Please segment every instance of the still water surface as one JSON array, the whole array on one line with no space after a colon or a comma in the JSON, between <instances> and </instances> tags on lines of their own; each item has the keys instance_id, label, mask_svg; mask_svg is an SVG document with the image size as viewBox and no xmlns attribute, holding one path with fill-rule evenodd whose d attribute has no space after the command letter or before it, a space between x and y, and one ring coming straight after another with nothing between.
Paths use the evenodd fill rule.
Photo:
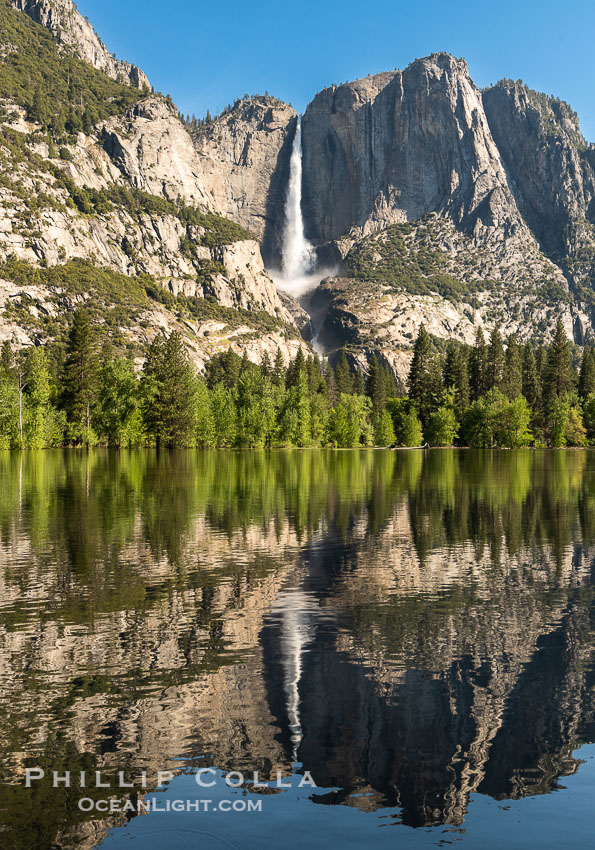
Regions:
<instances>
[{"instance_id":1,"label":"still water surface","mask_svg":"<svg viewBox=\"0 0 595 850\"><path fill-rule=\"evenodd\" d=\"M531 848L591 846L595 791L595 604L595 453L584 451L312 451L282 452L58 452L0 455L0 845L7 848L211 848L394 847ZM94 807L111 796L126 804L211 800L209 811L101 812ZM44 769L47 777L26 790L22 780L27 767ZM51 771L71 771L71 787L52 787ZM244 786L230 789L223 779L231 770L243 774ZM220 802L240 808L260 801L261 811L221 811ZM207 769L214 786L200 788L195 772ZM158 787L157 772L169 770L176 776ZM112 788L94 788L95 770ZM118 789L119 770L134 789ZM94 808L81 812L82 797Z\"/></svg>"}]
</instances>

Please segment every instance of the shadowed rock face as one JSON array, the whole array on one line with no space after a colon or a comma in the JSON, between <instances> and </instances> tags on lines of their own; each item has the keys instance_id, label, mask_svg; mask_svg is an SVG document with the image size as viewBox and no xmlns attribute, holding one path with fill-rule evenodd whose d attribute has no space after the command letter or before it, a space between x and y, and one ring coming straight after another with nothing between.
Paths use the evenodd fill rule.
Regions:
<instances>
[{"instance_id":1,"label":"shadowed rock face","mask_svg":"<svg viewBox=\"0 0 595 850\"><path fill-rule=\"evenodd\" d=\"M379 225L420 218L429 211L448 212L456 222L471 231L478 217L485 223L511 229L521 222L496 145L492 139L479 92L469 76L466 62L444 54L438 54L416 61L405 70L381 74L321 92L308 107L303 122L304 174L308 236L319 243L340 237L352 226L364 228L369 222Z\"/></svg>"},{"instance_id":2,"label":"shadowed rock face","mask_svg":"<svg viewBox=\"0 0 595 850\"><path fill-rule=\"evenodd\" d=\"M65 46L73 49L82 59L114 79L125 78L136 88L151 87L143 71L128 62L118 60L108 50L95 32L92 26L78 11L72 0L11 0L12 5L18 10L27 14L36 22L50 30L55 37Z\"/></svg>"}]
</instances>

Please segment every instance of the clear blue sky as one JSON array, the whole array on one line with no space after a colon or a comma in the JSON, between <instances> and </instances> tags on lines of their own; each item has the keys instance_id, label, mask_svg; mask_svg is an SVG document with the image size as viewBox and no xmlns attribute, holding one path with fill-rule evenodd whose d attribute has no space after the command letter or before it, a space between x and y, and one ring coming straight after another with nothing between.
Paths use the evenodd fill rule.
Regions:
<instances>
[{"instance_id":1,"label":"clear blue sky","mask_svg":"<svg viewBox=\"0 0 595 850\"><path fill-rule=\"evenodd\" d=\"M578 113L587 141L595 141L595 99L592 92L595 75L595 0L495 0L490 4L477 0L310 0L289 3L282 0L196 0L179 0L165 4L162 0L76 0L80 11L87 15L111 51L143 68L156 89L170 94L183 112L203 115L208 107L213 113L245 93L262 93L266 90L302 111L314 94L327 84L351 80L379 71L405 67L412 59L442 50L467 58L473 79L481 88L503 77L522 78L530 87L566 99Z\"/></svg>"}]
</instances>

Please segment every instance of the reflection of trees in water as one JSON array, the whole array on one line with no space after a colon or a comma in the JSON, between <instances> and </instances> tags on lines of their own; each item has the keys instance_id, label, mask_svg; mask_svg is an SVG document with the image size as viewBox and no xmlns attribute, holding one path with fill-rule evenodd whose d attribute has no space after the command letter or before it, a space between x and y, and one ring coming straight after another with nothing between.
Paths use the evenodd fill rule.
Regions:
<instances>
[{"instance_id":1,"label":"reflection of trees in water","mask_svg":"<svg viewBox=\"0 0 595 850\"><path fill-rule=\"evenodd\" d=\"M193 689L194 711L201 702L197 683L211 681L248 646L257 646L261 623L287 570L301 553L304 590L337 614L337 626L316 629L300 664L300 758L319 783L344 787L337 801L369 785L375 802L402 806L408 823L460 822L469 791L478 788L494 795L551 789L557 775L574 767L569 753L592 725L590 555L595 529L593 460L587 452L319 451L284 452L63 452L0 454L0 521L3 642L14 647L11 702L0 730L8 752L33 752L54 765L59 751L93 766L111 755L136 763L139 744L132 731L139 708L167 698L172 707ZM272 624L263 631L264 663L257 659L244 679L225 678L221 701L265 687L269 712L279 720L281 746L292 756L276 632ZM247 759L272 765L270 717L245 721L238 706L227 711ZM73 751L74 730L95 700L103 713L84 754ZM203 737L186 728L197 749L209 742L224 763L232 726ZM69 655L54 682L43 665L68 630ZM43 734L33 736L42 707ZM8 805L18 822L17 802Z\"/></svg>"}]
</instances>

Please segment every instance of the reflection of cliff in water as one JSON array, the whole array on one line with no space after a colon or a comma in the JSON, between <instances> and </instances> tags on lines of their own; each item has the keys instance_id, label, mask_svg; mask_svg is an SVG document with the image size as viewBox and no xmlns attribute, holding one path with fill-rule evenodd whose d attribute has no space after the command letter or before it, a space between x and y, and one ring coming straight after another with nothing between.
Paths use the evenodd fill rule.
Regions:
<instances>
[{"instance_id":1,"label":"reflection of cliff in water","mask_svg":"<svg viewBox=\"0 0 595 850\"><path fill-rule=\"evenodd\" d=\"M304 581L304 591L318 593L324 607L334 615L323 622L302 661L299 708L303 735L297 756L321 787L341 788L315 802L346 803L361 808L398 807L400 820L411 825L462 824L470 793L477 791L499 798L547 792L556 787L558 777L577 770L572 751L593 737L595 718L595 681L592 661L595 614L589 594L594 551L569 550L562 566L557 556L543 554L538 562L540 577L528 566L532 552L504 559L501 569L493 567L486 586L452 586L445 592L414 600L408 580L405 598L396 605L387 600L368 613L366 634L374 640L363 641L362 609L374 597L376 572L385 578L386 564L366 563L367 596L344 599L356 573L364 571L356 562L361 554L329 540L328 583L323 582L324 563L316 553L315 582ZM280 717L284 741L288 715L279 701L284 651L274 619L262 632L273 713ZM428 631L428 641L413 634L419 629ZM443 553L443 573L448 574L448 555ZM344 574L336 574L339 552Z\"/></svg>"},{"instance_id":2,"label":"reflection of cliff in water","mask_svg":"<svg viewBox=\"0 0 595 850\"><path fill-rule=\"evenodd\" d=\"M296 756L321 787L340 787L324 801L369 809L394 805L408 824L461 823L472 790L498 797L549 791L561 775L577 768L571 751L592 735L593 695L591 590L594 532L593 461L588 453L349 452L101 454L84 456L54 454L0 457L0 708L0 734L8 783L24 764L132 772L166 770L177 757L268 776L289 771ZM30 846L54 828L65 848L76 834L91 848L117 819L77 823L66 809L56 811L54 827L29 813L47 811L51 798L34 798L28 808L10 785L0 789L0 808L18 847Z\"/></svg>"}]
</instances>

